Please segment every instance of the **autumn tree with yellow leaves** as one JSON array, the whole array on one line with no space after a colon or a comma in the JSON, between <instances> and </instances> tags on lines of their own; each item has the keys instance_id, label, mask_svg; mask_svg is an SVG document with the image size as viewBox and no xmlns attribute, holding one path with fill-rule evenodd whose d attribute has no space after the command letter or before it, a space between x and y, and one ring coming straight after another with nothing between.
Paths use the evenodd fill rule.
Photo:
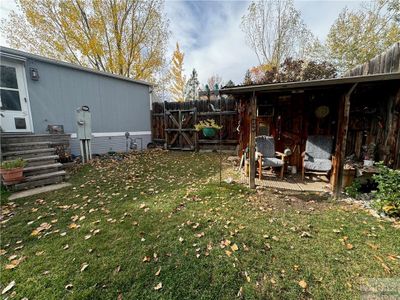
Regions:
<instances>
[{"instance_id":1,"label":"autumn tree with yellow leaves","mask_svg":"<svg viewBox=\"0 0 400 300\"><path fill-rule=\"evenodd\" d=\"M153 80L155 72L164 64L164 56L168 38L168 22L163 12L163 0L138 1L134 0L120 0L116 1L106 0L17 0L21 13L12 11L7 22L3 26L8 42L12 47L49 57L116 74L142 80Z\"/></svg>"},{"instance_id":2,"label":"autumn tree with yellow leaves","mask_svg":"<svg viewBox=\"0 0 400 300\"><path fill-rule=\"evenodd\" d=\"M185 77L183 73L184 69L183 68L184 53L180 51L179 45L180 44L176 43L176 48L174 52L173 53L171 69L170 71L172 79L172 83L170 89L171 95L174 101L181 102L185 101L184 97L185 81L186 81Z\"/></svg>"}]
</instances>

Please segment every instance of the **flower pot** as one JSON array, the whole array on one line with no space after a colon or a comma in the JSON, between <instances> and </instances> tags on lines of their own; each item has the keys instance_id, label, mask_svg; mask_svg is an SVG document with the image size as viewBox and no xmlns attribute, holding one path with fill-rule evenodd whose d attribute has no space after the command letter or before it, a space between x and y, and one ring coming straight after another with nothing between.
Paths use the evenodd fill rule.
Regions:
<instances>
[{"instance_id":1,"label":"flower pot","mask_svg":"<svg viewBox=\"0 0 400 300\"><path fill-rule=\"evenodd\" d=\"M216 133L216 129L212 127L205 127L207 128L203 128L202 131L203 135L206 137L214 137Z\"/></svg>"},{"instance_id":2,"label":"flower pot","mask_svg":"<svg viewBox=\"0 0 400 300\"><path fill-rule=\"evenodd\" d=\"M18 168L7 170L3 169L1 170L1 174L5 183L16 183L20 182L23 178L23 168L21 167L22 168Z\"/></svg>"}]
</instances>

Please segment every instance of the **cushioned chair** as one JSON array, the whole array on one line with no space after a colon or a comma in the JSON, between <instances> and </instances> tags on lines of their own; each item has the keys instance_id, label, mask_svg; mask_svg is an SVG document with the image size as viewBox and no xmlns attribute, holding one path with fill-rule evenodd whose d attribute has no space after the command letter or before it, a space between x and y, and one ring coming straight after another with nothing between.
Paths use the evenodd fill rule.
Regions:
<instances>
[{"instance_id":1,"label":"cushioned chair","mask_svg":"<svg viewBox=\"0 0 400 300\"><path fill-rule=\"evenodd\" d=\"M332 167L332 152L333 138L330 136L314 135L308 137L306 144L305 152L302 153L303 161L302 175L302 179L304 180L305 172L318 173L327 173L327 177L328 176Z\"/></svg>"},{"instance_id":2,"label":"cushioned chair","mask_svg":"<svg viewBox=\"0 0 400 300\"><path fill-rule=\"evenodd\" d=\"M281 167L280 177L282 180L284 169L284 160L285 154L275 151L275 144L273 136L258 136L255 138L256 146L256 159L258 162L258 167L259 179L263 178L262 177L262 169L269 167Z\"/></svg>"}]
</instances>

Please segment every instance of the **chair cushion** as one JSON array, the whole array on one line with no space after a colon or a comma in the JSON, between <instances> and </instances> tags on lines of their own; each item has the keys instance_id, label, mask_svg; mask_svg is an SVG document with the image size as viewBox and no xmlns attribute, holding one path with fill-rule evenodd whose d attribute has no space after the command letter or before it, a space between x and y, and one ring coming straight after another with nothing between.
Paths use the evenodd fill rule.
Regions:
<instances>
[{"instance_id":1,"label":"chair cushion","mask_svg":"<svg viewBox=\"0 0 400 300\"><path fill-rule=\"evenodd\" d=\"M275 144L274 139L272 136L268 136L262 135L264 136L258 136L255 138L256 146L256 150L261 153L264 157L273 158L275 157Z\"/></svg>"},{"instance_id":2,"label":"chair cushion","mask_svg":"<svg viewBox=\"0 0 400 300\"><path fill-rule=\"evenodd\" d=\"M331 136L313 135L307 137L306 147L305 151L307 155L308 156L315 159L330 159L331 157L332 147L333 141Z\"/></svg>"},{"instance_id":3,"label":"chair cushion","mask_svg":"<svg viewBox=\"0 0 400 300\"><path fill-rule=\"evenodd\" d=\"M315 171L327 172L331 170L332 164L331 160L327 159L309 159L311 160L306 160L304 161L304 165L305 169Z\"/></svg>"},{"instance_id":4,"label":"chair cushion","mask_svg":"<svg viewBox=\"0 0 400 300\"><path fill-rule=\"evenodd\" d=\"M275 158L263 158L263 167L279 167L283 166L283 161L281 159Z\"/></svg>"}]
</instances>

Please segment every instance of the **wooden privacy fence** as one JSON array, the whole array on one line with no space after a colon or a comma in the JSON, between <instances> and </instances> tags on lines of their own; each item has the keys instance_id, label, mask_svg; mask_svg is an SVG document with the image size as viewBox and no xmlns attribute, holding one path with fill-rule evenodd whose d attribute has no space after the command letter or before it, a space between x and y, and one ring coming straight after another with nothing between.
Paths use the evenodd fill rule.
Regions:
<instances>
[{"instance_id":1,"label":"wooden privacy fence","mask_svg":"<svg viewBox=\"0 0 400 300\"><path fill-rule=\"evenodd\" d=\"M219 149L221 143L222 150L235 150L238 143L238 134L237 130L238 124L238 113L235 99L223 99L221 100L200 100L184 102L174 102L152 103L152 139L154 143L165 146L167 149L188 150L211 149ZM222 125L222 128L219 134L212 138L207 138L203 136L202 132L195 132L194 125L201 121L207 119L214 119L217 124Z\"/></svg>"}]
</instances>

